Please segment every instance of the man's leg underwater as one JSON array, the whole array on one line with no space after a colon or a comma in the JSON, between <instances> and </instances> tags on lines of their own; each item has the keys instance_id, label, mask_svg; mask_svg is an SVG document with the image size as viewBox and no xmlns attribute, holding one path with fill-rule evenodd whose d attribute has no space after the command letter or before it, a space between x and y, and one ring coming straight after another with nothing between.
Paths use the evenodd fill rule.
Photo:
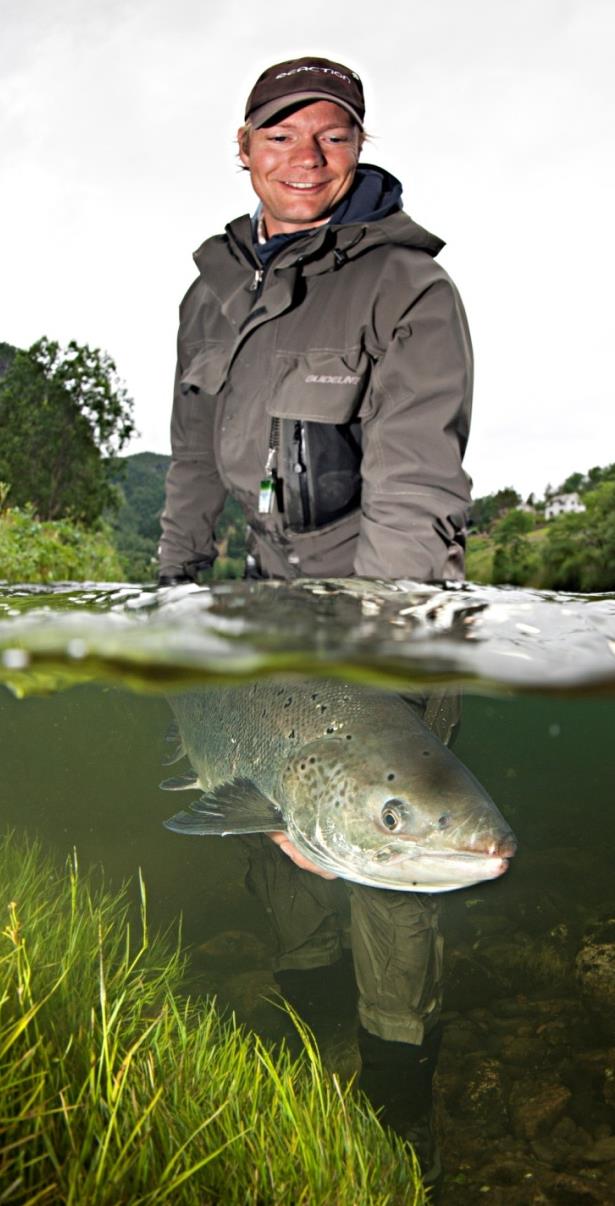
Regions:
<instances>
[{"instance_id":1,"label":"man's leg underwater","mask_svg":"<svg viewBox=\"0 0 615 1206\"><path fill-rule=\"evenodd\" d=\"M349 954L350 933L347 885L341 879L327 880L298 867L266 837L246 840L245 845L249 852L249 867L246 879L247 888L258 898L265 910L275 938L273 971L282 995L317 1033L339 1027L344 1021L356 1015L356 991Z\"/></svg>"},{"instance_id":2,"label":"man's leg underwater","mask_svg":"<svg viewBox=\"0 0 615 1206\"><path fill-rule=\"evenodd\" d=\"M396 892L351 885L352 948L359 993L359 1048L362 1066L358 1084L379 1112L382 1121L414 1145L427 1184L435 1182L441 1172L432 1125L432 1083L436 1068L441 1032L439 1020L442 1000L443 942L438 927L438 905L433 896Z\"/></svg>"},{"instance_id":3,"label":"man's leg underwater","mask_svg":"<svg viewBox=\"0 0 615 1206\"><path fill-rule=\"evenodd\" d=\"M359 1044L362 1066L359 1085L380 1112L381 1120L414 1145L426 1184L437 1185L442 1172L433 1125L433 1081L440 1046L443 967L443 940L438 928L438 895L393 892L352 884L351 891L352 946L359 997ZM421 714L432 731L447 745L455 738L461 719L461 700L457 691L442 691L428 697L405 697L407 702Z\"/></svg>"}]
</instances>

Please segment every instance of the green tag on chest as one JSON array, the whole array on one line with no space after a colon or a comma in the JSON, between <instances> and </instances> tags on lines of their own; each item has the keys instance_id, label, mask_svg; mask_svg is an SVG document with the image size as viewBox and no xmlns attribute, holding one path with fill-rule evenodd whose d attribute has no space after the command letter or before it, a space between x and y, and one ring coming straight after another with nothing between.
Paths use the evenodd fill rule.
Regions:
<instances>
[{"instance_id":1,"label":"green tag on chest","mask_svg":"<svg viewBox=\"0 0 615 1206\"><path fill-rule=\"evenodd\" d=\"M259 514L268 514L272 511L275 492L274 487L274 483L272 478L267 478L260 481L258 504L258 510Z\"/></svg>"}]
</instances>

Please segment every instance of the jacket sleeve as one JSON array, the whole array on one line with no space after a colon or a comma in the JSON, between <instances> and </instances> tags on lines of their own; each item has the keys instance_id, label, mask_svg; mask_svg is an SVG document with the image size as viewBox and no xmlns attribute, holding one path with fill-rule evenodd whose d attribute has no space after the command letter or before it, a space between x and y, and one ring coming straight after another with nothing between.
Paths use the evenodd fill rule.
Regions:
<instances>
[{"instance_id":1,"label":"jacket sleeve","mask_svg":"<svg viewBox=\"0 0 615 1206\"><path fill-rule=\"evenodd\" d=\"M393 325L392 337L384 353L377 359L369 401L363 421L362 516L354 569L358 576L414 579L424 581L463 577L465 530L470 499L470 482L461 465L469 430L473 371L471 343L462 303L450 278L439 268Z\"/></svg>"},{"instance_id":2,"label":"jacket sleeve","mask_svg":"<svg viewBox=\"0 0 615 1206\"><path fill-rule=\"evenodd\" d=\"M159 550L160 574L171 576L211 565L217 554L214 542L214 526L224 504L226 491L218 475L214 454L213 435L216 407L215 399L193 389L184 392L181 385L182 364L178 356L171 425L172 458L166 481L166 503L161 519L162 534Z\"/></svg>"}]
</instances>

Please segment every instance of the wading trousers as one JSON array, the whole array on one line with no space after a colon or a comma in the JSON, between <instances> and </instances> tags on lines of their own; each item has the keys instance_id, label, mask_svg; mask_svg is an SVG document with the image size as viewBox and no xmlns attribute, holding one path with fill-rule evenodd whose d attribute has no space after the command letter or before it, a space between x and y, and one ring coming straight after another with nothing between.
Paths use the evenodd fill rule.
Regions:
<instances>
[{"instance_id":1,"label":"wading trousers","mask_svg":"<svg viewBox=\"0 0 615 1206\"><path fill-rule=\"evenodd\" d=\"M442 998L443 942L438 925L438 895L394 891L355 884L340 879L331 881L300 869L266 837L255 837L245 844L249 850L248 888L258 897L266 911L275 936L274 972L305 971L332 965L340 959L344 948L351 947L358 990L358 1011L361 1024L369 1032L387 1041L420 1044L438 1022ZM458 724L460 711L459 696L453 692L412 701L435 733L448 744Z\"/></svg>"}]
</instances>

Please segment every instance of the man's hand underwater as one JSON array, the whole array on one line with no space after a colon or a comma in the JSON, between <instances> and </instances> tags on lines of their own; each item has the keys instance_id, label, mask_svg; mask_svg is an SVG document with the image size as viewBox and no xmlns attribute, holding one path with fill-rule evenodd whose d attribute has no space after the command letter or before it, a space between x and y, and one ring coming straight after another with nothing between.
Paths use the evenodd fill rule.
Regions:
<instances>
[{"instance_id":1,"label":"man's hand underwater","mask_svg":"<svg viewBox=\"0 0 615 1206\"><path fill-rule=\"evenodd\" d=\"M338 878L334 873L321 869L315 865L296 849L290 840L287 833L283 831L277 831L268 834L272 841L300 868L320 876L328 880L332 880Z\"/></svg>"}]
</instances>

